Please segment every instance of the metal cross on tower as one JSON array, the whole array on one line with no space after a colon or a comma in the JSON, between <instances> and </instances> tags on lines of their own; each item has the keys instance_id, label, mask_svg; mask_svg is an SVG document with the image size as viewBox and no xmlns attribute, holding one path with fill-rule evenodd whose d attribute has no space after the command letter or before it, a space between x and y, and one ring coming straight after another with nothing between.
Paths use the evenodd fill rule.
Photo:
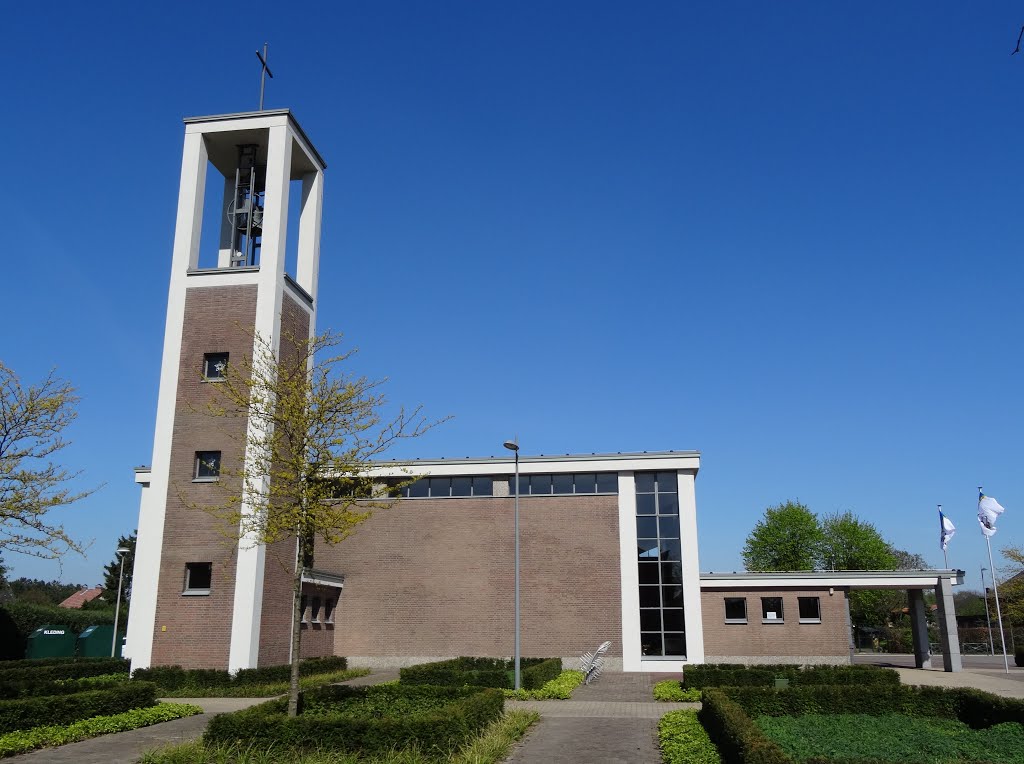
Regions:
<instances>
[{"instance_id":1,"label":"metal cross on tower","mask_svg":"<svg viewBox=\"0 0 1024 764\"><path fill-rule=\"evenodd\" d=\"M261 76L260 89L259 110L262 111L264 106L264 99L265 79L268 74L273 79L273 75L267 63L268 57L268 44L265 42L262 53L258 49L256 53L262 65Z\"/></svg>"}]
</instances>

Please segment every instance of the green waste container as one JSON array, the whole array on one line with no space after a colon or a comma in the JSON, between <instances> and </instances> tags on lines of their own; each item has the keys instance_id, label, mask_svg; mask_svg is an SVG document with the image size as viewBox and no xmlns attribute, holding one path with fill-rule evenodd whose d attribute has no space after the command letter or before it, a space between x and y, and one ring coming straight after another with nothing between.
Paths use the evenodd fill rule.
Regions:
<instances>
[{"instance_id":1,"label":"green waste container","mask_svg":"<svg viewBox=\"0 0 1024 764\"><path fill-rule=\"evenodd\" d=\"M77 638L77 653L79 657L110 657L114 627L110 625L90 625ZM115 657L121 657L124 634L124 630L119 630Z\"/></svg>"},{"instance_id":2,"label":"green waste container","mask_svg":"<svg viewBox=\"0 0 1024 764\"><path fill-rule=\"evenodd\" d=\"M45 625L38 628L29 635L27 642L26 658L71 657L75 656L76 635L68 625Z\"/></svg>"}]
</instances>

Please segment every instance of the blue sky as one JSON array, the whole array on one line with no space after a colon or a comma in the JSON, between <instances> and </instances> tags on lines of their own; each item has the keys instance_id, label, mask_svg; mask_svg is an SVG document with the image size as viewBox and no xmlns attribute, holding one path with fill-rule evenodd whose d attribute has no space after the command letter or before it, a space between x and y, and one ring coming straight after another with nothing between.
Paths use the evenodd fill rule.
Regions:
<instances>
[{"instance_id":1,"label":"blue sky","mask_svg":"<svg viewBox=\"0 0 1024 764\"><path fill-rule=\"evenodd\" d=\"M1023 543L1021 379L1024 56L1009 56L1024 18L1018 4L633 3L467 2L342 2L315 10L277 4L121 4L11 7L5 14L4 75L4 320L0 326L0 359L31 381L55 365L84 397L64 461L103 490L61 514L74 536L95 541L86 559L67 557L62 567L7 554L16 575L97 583L120 535L137 526L138 494L130 468L150 461L184 116L252 110L258 102L257 46L271 42L267 108L290 107L327 161L319 326L341 331L359 348L358 369L371 377L388 376L390 399L455 418L394 456L498 455L503 439L518 433L525 454L697 449L704 453L697 487L702 570L738 570L743 539L767 506L796 497L821 514L851 509L895 543L941 566L935 505L941 503L960 530L949 555L975 588L986 550L974 518L977 484L1008 507L995 546Z\"/></svg>"}]
</instances>

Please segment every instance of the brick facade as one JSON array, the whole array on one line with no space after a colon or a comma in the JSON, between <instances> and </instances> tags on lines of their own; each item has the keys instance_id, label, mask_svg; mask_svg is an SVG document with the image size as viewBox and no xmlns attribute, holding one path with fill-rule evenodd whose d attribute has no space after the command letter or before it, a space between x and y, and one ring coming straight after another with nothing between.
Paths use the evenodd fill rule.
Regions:
<instances>
[{"instance_id":1,"label":"brick facade","mask_svg":"<svg viewBox=\"0 0 1024 764\"><path fill-rule=\"evenodd\" d=\"M772 658L814 658L821 662L839 662L835 659L849 659L849 634L846 592L837 589L830 595L828 589L729 590L704 588L701 594L705 653L707 662L768 662ZM800 623L797 597L815 597L819 599L821 623ZM728 598L746 598L747 623L726 623L724 600ZM762 622L761 597L781 597L783 601L783 622Z\"/></svg>"},{"instance_id":2,"label":"brick facade","mask_svg":"<svg viewBox=\"0 0 1024 764\"><path fill-rule=\"evenodd\" d=\"M222 451L222 464L238 464L243 454L241 444L245 431L245 420L210 417L202 408L210 399L214 383L202 381L203 353L228 352L236 359L251 353L252 342L238 326L253 326L257 290L255 286L197 287L187 290L171 454L171 461L157 599L152 665L176 664L191 668L226 668L228 659L237 555L223 522L186 504L214 504L222 500L224 485L216 483L192 483L196 451ZM210 595L183 596L185 565L190 562L212 562L212 582Z\"/></svg>"},{"instance_id":3,"label":"brick facade","mask_svg":"<svg viewBox=\"0 0 1024 764\"><path fill-rule=\"evenodd\" d=\"M318 566L345 574L345 584L336 615L335 654L378 658L412 656L510 656L513 651L514 597L514 503L511 498L404 499L387 509L379 510L349 538L334 548L318 548ZM621 609L617 496L522 497L520 505L521 557L521 649L524 656L571 656L611 639L614 655L621 655Z\"/></svg>"}]
</instances>

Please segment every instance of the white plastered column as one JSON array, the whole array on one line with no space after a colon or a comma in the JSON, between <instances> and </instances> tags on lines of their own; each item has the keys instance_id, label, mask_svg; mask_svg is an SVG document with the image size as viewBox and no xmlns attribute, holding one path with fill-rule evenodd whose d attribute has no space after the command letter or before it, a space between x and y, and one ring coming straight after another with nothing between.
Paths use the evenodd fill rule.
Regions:
<instances>
[{"instance_id":1,"label":"white plastered column","mask_svg":"<svg viewBox=\"0 0 1024 764\"><path fill-rule=\"evenodd\" d=\"M187 272L198 265L208 154L202 134L185 133L166 319L150 482L142 491L133 577L134 598L129 613L125 655L132 660L133 669L150 667L156 626L156 607L169 481L171 447L176 401L183 327Z\"/></svg>"},{"instance_id":2,"label":"white plastered column","mask_svg":"<svg viewBox=\"0 0 1024 764\"><path fill-rule=\"evenodd\" d=\"M296 282L314 299L314 316L316 306L321 233L322 223L323 171L317 171L305 174L302 180L302 202L299 222L298 251L296 271ZM311 333L315 329L311 322Z\"/></svg>"},{"instance_id":3,"label":"white plastered column","mask_svg":"<svg viewBox=\"0 0 1024 764\"><path fill-rule=\"evenodd\" d=\"M635 479L633 471L618 473L618 504L619 516L620 550L621 612L622 633L621 638L624 672L636 672L641 670L641 650L639 608L639 586L637 560L636 507Z\"/></svg>"},{"instance_id":4,"label":"white plastered column","mask_svg":"<svg viewBox=\"0 0 1024 764\"><path fill-rule=\"evenodd\" d=\"M684 619L686 646L686 664L704 663L705 657L703 630L698 550L697 515L695 493L695 473L691 471L678 471L678 492L681 546L682 550L682 568Z\"/></svg>"},{"instance_id":5,"label":"white plastered column","mask_svg":"<svg viewBox=\"0 0 1024 764\"><path fill-rule=\"evenodd\" d=\"M270 127L269 134L265 201L258 281L259 285L255 321L255 332L265 340L271 340L274 352L278 351L284 282L284 268L292 142L291 130L285 125ZM235 585L229 658L229 671L257 667L261 626L263 585L265 572L266 549L251 533L244 536L239 543ZM250 419L248 424L246 462L252 464L251 444L259 438L261 424ZM243 490L243 512L257 513L266 511L259 498Z\"/></svg>"}]
</instances>

